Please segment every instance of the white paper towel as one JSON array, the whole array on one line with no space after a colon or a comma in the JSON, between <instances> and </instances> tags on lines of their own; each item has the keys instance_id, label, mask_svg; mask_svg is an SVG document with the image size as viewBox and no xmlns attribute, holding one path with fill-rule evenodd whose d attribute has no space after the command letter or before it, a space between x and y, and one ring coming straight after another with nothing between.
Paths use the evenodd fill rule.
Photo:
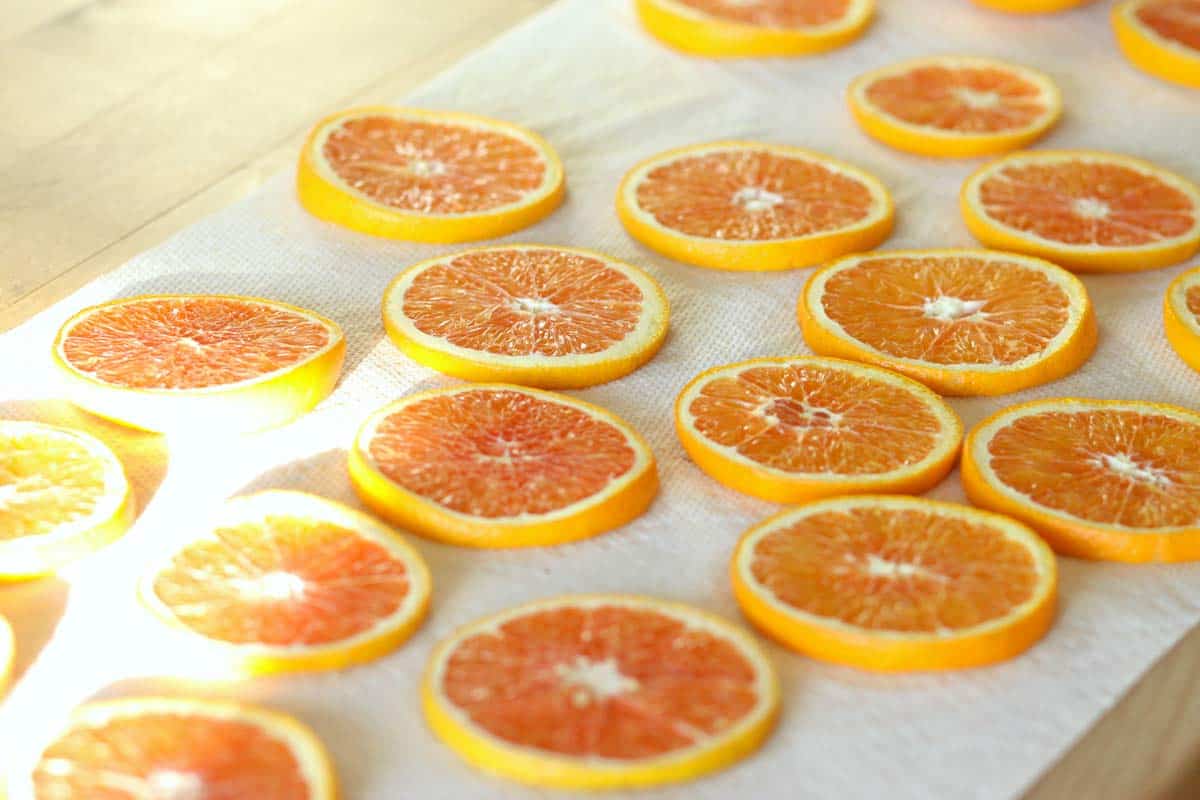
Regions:
<instances>
[{"instance_id":1,"label":"white paper towel","mask_svg":"<svg viewBox=\"0 0 1200 800\"><path fill-rule=\"evenodd\" d=\"M877 174L896 195L900 226L886 247L972 246L957 211L956 189L975 164L904 157L863 136L844 107L843 89L857 73L904 58L933 53L991 54L1042 68L1060 82L1067 116L1045 145L1107 149L1145 157L1200 179L1200 95L1144 77L1121 59L1107 27L1107 2L1056 17L1026 18L984 12L966 0L882 0L880 17L864 39L843 50L809 59L718 63L676 55L642 33L626 0L564 0L403 101L418 106L475 111L530 126L544 134L565 159L570 195L564 209L512 239L591 247L646 267L664 284L673 304L672 332L659 357L633 376L577 394L614 410L645 433L659 460L664 492L647 515L623 529L582 543L541 550L478 552L417 541L435 576L434 610L423 630L397 653L349 672L242 682L183 685L136 677L176 666L157 629L137 613L133 579L150 552L181 536L225 496L252 488L292 487L355 503L344 469L344 449L367 412L399 395L452 382L405 359L384 337L377 310L384 285L404 266L452 249L379 241L318 222L297 206L290 174L136 259L0 339L0 416L50 419L87 428L113 444L129 466L147 509L129 537L54 580L0 589L0 611L14 620L27 669L3 709L6 734L0 753L17 763L55 714L97 692L187 691L252 700L293 711L314 726L333 752L349 799L527 798L552 796L475 774L435 740L420 720L418 681L431 645L458 625L525 600L572 591L634 591L686 602L737 618L726 578L726 561L740 532L775 509L716 485L688 461L672 433L671 400L689 378L706 367L750 357L807 353L792 312L806 272L759 275L718 273L671 262L640 248L622 232L611 206L618 181L630 164L666 148L722 137L800 144L849 161ZM770 645L785 686L784 719L761 753L714 778L653 794L662 798L1010 798L1020 793L1156 659L1200 619L1200 566L1120 566L1062 560L1062 615L1045 641L1011 664L953 674L886 677L827 666ZM46 366L56 326L82 305L144 292L232 292L265 296L313 308L340 321L350 339L346 374L332 399L291 427L243 439L169 443L92 420L56 401ZM1161 332L1160 298L1181 267L1138 275L1085 278L1102 321L1101 343L1090 364L1066 380L1012 397L952 401L969 425L1010 402L1058 395L1151 399L1193 406L1200 379L1173 356ZM950 477L933 496L962 499L957 477Z\"/></svg>"}]
</instances>

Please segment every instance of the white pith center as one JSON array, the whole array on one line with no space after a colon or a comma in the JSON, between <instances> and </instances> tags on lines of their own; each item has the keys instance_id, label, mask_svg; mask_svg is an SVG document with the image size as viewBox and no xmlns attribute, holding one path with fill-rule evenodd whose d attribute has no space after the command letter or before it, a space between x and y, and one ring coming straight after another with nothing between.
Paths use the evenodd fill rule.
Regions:
<instances>
[{"instance_id":1,"label":"white pith center","mask_svg":"<svg viewBox=\"0 0 1200 800\"><path fill-rule=\"evenodd\" d=\"M231 582L234 588L247 599L258 600L272 600L276 601L297 600L304 596L306 588L305 581L297 575L280 571L265 574L258 578L246 579L237 579Z\"/></svg>"},{"instance_id":2,"label":"white pith center","mask_svg":"<svg viewBox=\"0 0 1200 800\"><path fill-rule=\"evenodd\" d=\"M1081 217L1088 219L1102 219L1108 216L1111 210L1109 206L1102 201L1091 198L1082 198L1075 201L1073 207L1076 214Z\"/></svg>"},{"instance_id":3,"label":"white pith center","mask_svg":"<svg viewBox=\"0 0 1200 800\"><path fill-rule=\"evenodd\" d=\"M514 299L513 304L518 311L536 315L556 312L558 308L554 303L540 298L527 298L523 297Z\"/></svg>"},{"instance_id":4,"label":"white pith center","mask_svg":"<svg viewBox=\"0 0 1200 800\"><path fill-rule=\"evenodd\" d=\"M637 680L623 674L615 660L611 658L600 661L594 661L581 656L570 664L560 664L555 667L555 672L565 685L578 689L572 695L572 702L577 706L585 706L596 700L604 700L638 690L640 685Z\"/></svg>"},{"instance_id":5,"label":"white pith center","mask_svg":"<svg viewBox=\"0 0 1200 800\"><path fill-rule=\"evenodd\" d=\"M965 87L954 90L955 96L969 108L982 110L996 108L1001 104L1001 98L999 94L993 91L976 91Z\"/></svg>"},{"instance_id":6,"label":"white pith center","mask_svg":"<svg viewBox=\"0 0 1200 800\"><path fill-rule=\"evenodd\" d=\"M950 322L974 315L980 311L987 301L973 300L963 300L953 297L941 296L933 299L928 299L924 302L923 311L925 317L939 320L945 322Z\"/></svg>"},{"instance_id":7,"label":"white pith center","mask_svg":"<svg viewBox=\"0 0 1200 800\"><path fill-rule=\"evenodd\" d=\"M151 772L146 780L147 800L205 800L207 793L203 779L197 775L168 769Z\"/></svg>"},{"instance_id":8,"label":"white pith center","mask_svg":"<svg viewBox=\"0 0 1200 800\"><path fill-rule=\"evenodd\" d=\"M920 566L904 562L898 562L887 560L873 554L867 554L867 574L873 577L879 577L892 579L909 578L916 576L938 580L945 580L944 576L926 569Z\"/></svg>"},{"instance_id":9,"label":"white pith center","mask_svg":"<svg viewBox=\"0 0 1200 800\"><path fill-rule=\"evenodd\" d=\"M741 189L734 194L733 203L750 212L758 212L767 211L784 202L783 196L757 187L746 187Z\"/></svg>"},{"instance_id":10,"label":"white pith center","mask_svg":"<svg viewBox=\"0 0 1200 800\"><path fill-rule=\"evenodd\" d=\"M778 423L794 425L801 424L808 426L816 424L824 424L835 428L843 420L843 415L821 407L810 405L802 401L786 401L786 413L781 416L780 412L781 400L769 400L757 408L757 414L768 420Z\"/></svg>"},{"instance_id":11,"label":"white pith center","mask_svg":"<svg viewBox=\"0 0 1200 800\"><path fill-rule=\"evenodd\" d=\"M1130 456L1123 454L1113 455L1103 454L1096 459L1103 467L1127 479L1163 488L1171 485L1171 481L1164 471L1152 467L1139 465Z\"/></svg>"},{"instance_id":12,"label":"white pith center","mask_svg":"<svg viewBox=\"0 0 1200 800\"><path fill-rule=\"evenodd\" d=\"M177 345L193 352L199 352L203 350L203 346L190 337L183 337L177 340Z\"/></svg>"},{"instance_id":13,"label":"white pith center","mask_svg":"<svg viewBox=\"0 0 1200 800\"><path fill-rule=\"evenodd\" d=\"M447 170L446 165L440 161L432 160L416 159L410 162L409 168L412 173L419 177L424 177L439 176L445 174Z\"/></svg>"}]
</instances>

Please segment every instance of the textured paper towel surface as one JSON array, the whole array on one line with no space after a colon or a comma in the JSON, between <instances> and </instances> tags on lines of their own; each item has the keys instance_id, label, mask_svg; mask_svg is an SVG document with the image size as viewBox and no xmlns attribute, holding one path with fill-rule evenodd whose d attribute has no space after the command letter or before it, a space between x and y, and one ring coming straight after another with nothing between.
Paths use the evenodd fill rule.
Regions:
<instances>
[{"instance_id":1,"label":"textured paper towel surface","mask_svg":"<svg viewBox=\"0 0 1200 800\"><path fill-rule=\"evenodd\" d=\"M479 776L434 740L421 721L417 694L421 669L433 643L464 622L525 600L576 590L638 592L684 601L737 618L726 578L726 561L739 532L775 509L721 488L687 461L671 430L671 400L689 377L703 368L747 357L807 353L792 312L806 272L741 276L701 270L656 257L626 238L611 208L618 179L633 162L666 148L723 137L800 144L850 161L877 174L895 192L900 224L888 247L971 246L956 209L956 191L973 163L924 160L892 152L858 132L844 107L842 90L857 73L908 56L944 52L996 55L1043 68L1061 84L1067 103L1066 119L1045 145L1109 149L1145 157L1200 179L1200 96L1144 77L1119 58L1106 25L1107 3L1055 17L1025 19L983 12L965 0L881 1L881 16L865 39L842 51L806 60L714 64L673 54L642 34L624 0L566 0L471 58L404 102L493 115L538 129L557 147L566 164L571 198L551 219L512 238L595 248L644 266L664 284L673 304L672 334L660 355L641 372L579 395L623 415L646 435L659 459L664 489L650 513L624 529L586 542L540 551L476 552L417 541L435 576L434 610L423 630L396 654L348 672L240 683L181 686L135 677L172 669L173 648L136 614L132 578L151 552L186 533L221 498L248 489L283 486L355 503L344 470L345 449L364 414L394 397L449 381L404 359L383 337L377 305L386 282L404 266L450 249L378 241L312 220L296 204L290 175L279 176L250 198L187 230L0 339L0 415L58 420L88 428L115 445L133 472L146 511L129 537L59 580L0 589L0 611L15 620L27 668L4 710L4 724L21 732L0 753L24 752L53 714L97 692L193 691L265 702L299 714L331 745L349 799L532 798L543 794ZM663 798L1007 798L1017 796L1163 652L1200 619L1200 566L1132 567L1062 561L1062 615L1047 640L1013 663L958 674L881 677L823 665L771 646L786 692L781 726L760 754L716 777L654 794ZM350 339L346 374L334 397L289 428L242 440L170 443L95 422L57 402L44 365L54 330L74 310L97 301L145 292L232 292L266 296L312 308L341 321ZM968 426L1008 402L1058 395L1153 399L1193 406L1200 382L1170 351L1161 332L1160 301L1175 268L1133 276L1085 278L1102 320L1102 341L1092 361L1073 377L1019 396L953 401ZM956 475L933 495L962 499Z\"/></svg>"}]
</instances>

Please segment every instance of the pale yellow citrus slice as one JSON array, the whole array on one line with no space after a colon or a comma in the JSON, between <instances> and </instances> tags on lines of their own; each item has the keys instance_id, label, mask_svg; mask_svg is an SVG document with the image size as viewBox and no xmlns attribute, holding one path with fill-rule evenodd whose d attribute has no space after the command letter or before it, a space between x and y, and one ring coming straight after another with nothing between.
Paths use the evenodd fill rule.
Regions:
<instances>
[{"instance_id":1,"label":"pale yellow citrus slice","mask_svg":"<svg viewBox=\"0 0 1200 800\"><path fill-rule=\"evenodd\" d=\"M553 389L586 387L625 376L651 359L661 346L668 329L669 303L660 285L643 270L597 253L571 248L536 245L507 245L467 251L426 261L405 270L388 287L383 300L384 325L394 343L414 360L450 375L469 380L513 383Z\"/></svg>"},{"instance_id":2,"label":"pale yellow citrus slice","mask_svg":"<svg viewBox=\"0 0 1200 800\"><path fill-rule=\"evenodd\" d=\"M753 360L709 369L692 380L679 395L675 408L676 430L686 451L701 469L723 484L753 496L780 503L801 502L827 496L881 492L919 493L934 487L953 469L962 435L962 424L947 403L922 384L888 370L839 359L798 357Z\"/></svg>"},{"instance_id":3,"label":"pale yellow citrus slice","mask_svg":"<svg viewBox=\"0 0 1200 800\"><path fill-rule=\"evenodd\" d=\"M1200 0L1126 0L1113 6L1112 21L1118 43L1128 59L1140 69L1159 78L1189 87L1200 88Z\"/></svg>"},{"instance_id":4,"label":"pale yellow citrus slice","mask_svg":"<svg viewBox=\"0 0 1200 800\"><path fill-rule=\"evenodd\" d=\"M1114 154L1088 151L1028 151L1009 155L984 166L967 179L961 193L961 208L970 232L988 247L1040 256L1067 268L1084 272L1140 271L1179 263L1200 250L1200 188L1191 182L1144 160Z\"/></svg>"},{"instance_id":5,"label":"pale yellow citrus slice","mask_svg":"<svg viewBox=\"0 0 1200 800\"><path fill-rule=\"evenodd\" d=\"M318 122L301 150L297 179L300 202L313 216L375 236L422 242L451 243L500 237L535 224L558 208L566 194L563 165L551 146L536 133L509 123L463 113L374 106L341 111Z\"/></svg>"},{"instance_id":6,"label":"pale yellow citrus slice","mask_svg":"<svg viewBox=\"0 0 1200 800\"><path fill-rule=\"evenodd\" d=\"M1095 314L1085 286L1076 276L1048 262L1025 256L981 250L884 251L847 257L817 271L809 280L798 303L798 316L806 341L817 354L848 358L887 367L920 381L943 395L991 395L1018 391L1063 377L1079 368L1093 352L1098 335Z\"/></svg>"},{"instance_id":7,"label":"pale yellow citrus slice","mask_svg":"<svg viewBox=\"0 0 1200 800\"><path fill-rule=\"evenodd\" d=\"M223 667L250 674L337 669L373 660L397 648L419 627L427 612L431 594L431 576L420 555L391 529L339 503L303 493L273 490L230 499L209 528L148 568L140 586L142 601L155 617L178 632L180 646L191 646Z\"/></svg>"},{"instance_id":8,"label":"pale yellow citrus slice","mask_svg":"<svg viewBox=\"0 0 1200 800\"><path fill-rule=\"evenodd\" d=\"M336 781L332 764L322 744L306 726L285 715L250 706L209 700L159 697L144 697L85 704L76 710L62 732L44 750L31 774L14 782L18 796L35 800L189 800L201 798L205 800L337 800Z\"/></svg>"},{"instance_id":9,"label":"pale yellow citrus slice","mask_svg":"<svg viewBox=\"0 0 1200 800\"><path fill-rule=\"evenodd\" d=\"M457 631L434 650L422 689L425 714L435 733L469 763L486 771L531 784L570 789L605 789L643 787L691 779L730 765L757 749L773 727L779 707L779 689L772 667L752 637L719 617L682 605L636 596L574 595L530 603L478 621Z\"/></svg>"},{"instance_id":10,"label":"pale yellow citrus slice","mask_svg":"<svg viewBox=\"0 0 1200 800\"><path fill-rule=\"evenodd\" d=\"M873 137L897 149L921 155L962 158L1001 153L1025 147L1044 136L1062 115L1062 99L1058 88L1048 76L1033 69L990 58L954 56L939 56L914 59L868 72L852 82L848 94L851 111L862 128Z\"/></svg>"},{"instance_id":11,"label":"pale yellow citrus slice","mask_svg":"<svg viewBox=\"0 0 1200 800\"><path fill-rule=\"evenodd\" d=\"M476 547L497 548L550 545L586 538L626 524L642 514L658 492L655 457L642 437L625 422L604 409L568 396L506 384L481 384L419 393L397 401L372 414L361 428L349 457L350 476L362 500L378 514L415 533L449 543Z\"/></svg>"},{"instance_id":12,"label":"pale yellow citrus slice","mask_svg":"<svg viewBox=\"0 0 1200 800\"><path fill-rule=\"evenodd\" d=\"M335 388L345 356L344 334L335 322L308 310L270 300L227 295L148 295L114 301L82 310L62 325L52 353L70 400L89 412L136 428L169 433L198 433L206 436L251 431L286 424L314 407Z\"/></svg>"},{"instance_id":13,"label":"pale yellow citrus slice","mask_svg":"<svg viewBox=\"0 0 1200 800\"><path fill-rule=\"evenodd\" d=\"M1182 360L1194 369L1200 372L1200 266L1182 274L1173 281L1167 290L1164 306L1165 329L1167 340Z\"/></svg>"},{"instance_id":14,"label":"pale yellow citrus slice","mask_svg":"<svg viewBox=\"0 0 1200 800\"><path fill-rule=\"evenodd\" d=\"M637 13L646 29L657 38L672 47L687 53L714 58L736 57L802 56L826 51L843 46L860 37L871 21L875 6L874 0L636 0Z\"/></svg>"},{"instance_id":15,"label":"pale yellow citrus slice","mask_svg":"<svg viewBox=\"0 0 1200 800\"><path fill-rule=\"evenodd\" d=\"M122 536L135 516L132 491L122 465L111 449L94 437L80 431L32 422L0 420L0 581L39 577L90 553Z\"/></svg>"},{"instance_id":16,"label":"pale yellow citrus slice","mask_svg":"<svg viewBox=\"0 0 1200 800\"><path fill-rule=\"evenodd\" d=\"M617 212L630 235L657 252L683 262L716 269L761 271L806 267L842 255L875 247L891 233L894 220L894 204L885 187L875 178L857 168L807 150L771 144L730 141L680 148L651 157L633 168L623 179L617 195Z\"/></svg>"},{"instance_id":17,"label":"pale yellow citrus slice","mask_svg":"<svg viewBox=\"0 0 1200 800\"><path fill-rule=\"evenodd\" d=\"M820 500L779 514L745 532L730 562L734 593L746 616L765 632L790 647L815 658L872 670L901 671L973 667L1008 659L1028 649L1046 633L1054 619L1057 571L1053 552L1033 531L1009 518L964 506L911 497L877 495Z\"/></svg>"},{"instance_id":18,"label":"pale yellow citrus slice","mask_svg":"<svg viewBox=\"0 0 1200 800\"><path fill-rule=\"evenodd\" d=\"M962 467L963 486L973 503L1029 523L1061 554L1093 559L1133 562L1200 560L1200 415L1184 408L1146 402L1075 399L1051 399L1022 404L999 412L976 426L966 438Z\"/></svg>"}]
</instances>

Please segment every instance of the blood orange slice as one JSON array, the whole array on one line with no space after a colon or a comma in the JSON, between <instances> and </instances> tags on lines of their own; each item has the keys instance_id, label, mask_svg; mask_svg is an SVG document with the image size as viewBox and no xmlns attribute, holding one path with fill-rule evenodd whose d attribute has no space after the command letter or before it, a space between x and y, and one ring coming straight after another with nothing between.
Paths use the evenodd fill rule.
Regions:
<instances>
[{"instance_id":1,"label":"blood orange slice","mask_svg":"<svg viewBox=\"0 0 1200 800\"><path fill-rule=\"evenodd\" d=\"M1145 72L1165 80L1200 89L1200 0L1126 0L1115 5L1112 12L1112 21L1119 45L1130 61Z\"/></svg>"},{"instance_id":2,"label":"blood orange slice","mask_svg":"<svg viewBox=\"0 0 1200 800\"><path fill-rule=\"evenodd\" d=\"M383 301L384 324L391 338L408 356L439 371L468 380L505 382L549 388L578 388L612 380L635 370L655 355L666 336L670 306L660 286L642 270L596 253L570 248L520 245L479 249L425 261L401 273L389 286Z\"/></svg>"},{"instance_id":3,"label":"blood orange slice","mask_svg":"<svg viewBox=\"0 0 1200 800\"><path fill-rule=\"evenodd\" d=\"M1085 151L1031 151L1006 156L978 170L964 184L960 201L969 230L987 246L1044 257L1070 269L1088 272L1136 271L1170 265L1189 258L1200 249L1200 187L1146 161L1119 155Z\"/></svg>"},{"instance_id":4,"label":"blood orange slice","mask_svg":"<svg viewBox=\"0 0 1200 800\"><path fill-rule=\"evenodd\" d=\"M557 209L565 194L564 170L552 147L534 132L508 123L467 114L375 106L338 112L318 122L302 149L297 179L300 202L314 216L355 230L382 237L424 242L448 243L494 238L531 226Z\"/></svg>"},{"instance_id":5,"label":"blood orange slice","mask_svg":"<svg viewBox=\"0 0 1200 800\"><path fill-rule=\"evenodd\" d=\"M1057 399L1026 403L997 413L972 430L965 443L962 471L963 486L973 503L1028 522L1060 553L1085 558L1131 562L1200 560L1200 415L1186 409L1147 402Z\"/></svg>"},{"instance_id":6,"label":"blood orange slice","mask_svg":"<svg viewBox=\"0 0 1200 800\"><path fill-rule=\"evenodd\" d=\"M200 660L210 656L220 665L253 674L340 668L372 660L391 651L412 635L427 614L432 580L420 555L389 529L369 517L334 502L298 492L268 491L230 500L209 530L183 545L148 570L140 588L143 601L156 618L178 630L181 647L192 647Z\"/></svg>"},{"instance_id":7,"label":"blood orange slice","mask_svg":"<svg viewBox=\"0 0 1200 800\"><path fill-rule=\"evenodd\" d=\"M875 670L898 671L971 667L1008 659L1028 649L1045 634L1053 622L1056 591L1056 566L1053 552L1033 531L1008 518L958 505L898 495L827 499L781 513L750 529L742 538L730 563L734 592L745 614L761 629L796 650L819 659Z\"/></svg>"},{"instance_id":8,"label":"blood orange slice","mask_svg":"<svg viewBox=\"0 0 1200 800\"><path fill-rule=\"evenodd\" d=\"M747 57L798 56L827 51L844 45L860 37L872 19L875 0L637 0L636 7L642 23L651 34L672 47L685 52L708 57Z\"/></svg>"},{"instance_id":9,"label":"blood orange slice","mask_svg":"<svg viewBox=\"0 0 1200 800\"><path fill-rule=\"evenodd\" d=\"M826 496L884 491L919 493L935 486L954 467L963 427L952 409L925 386L888 370L836 359L818 358L777 358L754 360L713 368L692 379L679 396L675 406L676 428L685 449L700 468L725 485L754 496L780 503L800 502Z\"/></svg>"},{"instance_id":10,"label":"blood orange slice","mask_svg":"<svg viewBox=\"0 0 1200 800\"><path fill-rule=\"evenodd\" d=\"M314 407L331 392L341 371L345 350L344 334L335 322L304 309L264 299L219 295L154 295L118 300L84 309L65 322L54 344L54 357L71 399L81 407L100 416L138 428L175 433L198 431L206 435L257 430L287 423Z\"/></svg>"},{"instance_id":11,"label":"blood orange slice","mask_svg":"<svg viewBox=\"0 0 1200 800\"><path fill-rule=\"evenodd\" d=\"M479 547L517 547L555 544L589 537L632 521L648 507L659 487L653 453L639 434L609 411L566 396L512 385L490 384L431 391L412 395L378 410L361 428L349 458L350 475L363 501L379 514L412 531L444 542Z\"/></svg>"},{"instance_id":12,"label":"blood orange slice","mask_svg":"<svg viewBox=\"0 0 1200 800\"><path fill-rule=\"evenodd\" d=\"M1169 342L1178 355L1192 368L1200 372L1200 266L1182 274L1172 282L1166 293L1164 313L1166 335Z\"/></svg>"},{"instance_id":13,"label":"blood orange slice","mask_svg":"<svg viewBox=\"0 0 1200 800\"><path fill-rule=\"evenodd\" d=\"M31 776L22 781L20 796L38 800L144 800L151 798L290 800L334 800L337 794L333 768L322 745L310 730L290 717L249 706L196 699L150 697L91 703L77 708L65 730L45 748Z\"/></svg>"},{"instance_id":14,"label":"blood orange slice","mask_svg":"<svg viewBox=\"0 0 1200 800\"><path fill-rule=\"evenodd\" d=\"M1061 94L1051 79L1039 71L1001 61L975 57L941 56L911 60L869 72L855 80L849 88L849 104L857 121L870 135L895 148L922 155L945 157L973 157L1019 149L1041 138L1057 122L1062 110Z\"/></svg>"},{"instance_id":15,"label":"blood orange slice","mask_svg":"<svg viewBox=\"0 0 1200 800\"><path fill-rule=\"evenodd\" d=\"M120 461L105 444L84 432L31 422L0 420L0 582L41 576L90 553L123 535L133 520L134 508L131 488Z\"/></svg>"},{"instance_id":16,"label":"blood orange slice","mask_svg":"<svg viewBox=\"0 0 1200 800\"><path fill-rule=\"evenodd\" d=\"M974 250L889 251L848 257L817 271L809 280L798 303L798 317L807 342L818 354L843 357L888 367L920 381L941 394L963 395L1000 394L1032 387L1070 374L1086 361L1095 347L1097 331L1094 309L1081 280L1051 263L1020 255Z\"/></svg>"},{"instance_id":17,"label":"blood orange slice","mask_svg":"<svg viewBox=\"0 0 1200 800\"><path fill-rule=\"evenodd\" d=\"M872 248L887 238L893 228L894 208L889 193L877 179L847 164L798 148L747 142L721 142L667 151L642 162L626 175L617 194L617 212L629 233L650 248L679 261L717 269L742 270L775 270L810 266L847 253Z\"/></svg>"},{"instance_id":18,"label":"blood orange slice","mask_svg":"<svg viewBox=\"0 0 1200 800\"><path fill-rule=\"evenodd\" d=\"M771 730L778 713L779 691L773 670L753 638L721 619L686 606L633 596L578 595L534 602L481 620L456 632L436 649L427 671L422 692L426 716L435 733L470 763L485 770L523 782L561 788L590 789L640 787L690 779L726 766L754 751Z\"/></svg>"}]
</instances>

